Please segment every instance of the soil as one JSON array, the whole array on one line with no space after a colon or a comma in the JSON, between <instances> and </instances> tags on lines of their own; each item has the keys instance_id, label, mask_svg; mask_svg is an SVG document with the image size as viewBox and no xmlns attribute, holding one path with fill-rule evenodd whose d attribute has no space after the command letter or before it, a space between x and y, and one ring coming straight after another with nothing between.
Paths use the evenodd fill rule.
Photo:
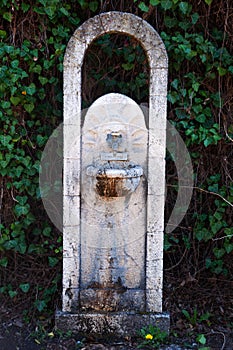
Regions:
<instances>
[{"instance_id":1,"label":"soil","mask_svg":"<svg viewBox=\"0 0 233 350\"><path fill-rule=\"evenodd\" d=\"M85 350L137 350L138 342L131 341L133 339L114 340L110 343L99 342L92 339L83 340L77 337L71 336L66 338L62 337L57 337L51 338L44 336L42 340L34 330L34 332L18 318L13 321L2 322L0 329L0 349L3 350L76 350L80 349ZM209 347L208 350L233 350L233 335L229 329L220 329L216 331L212 330L208 333L205 334L207 341L204 347ZM198 349L197 343L187 336L187 338L179 339L171 337L171 341L178 343L176 344L168 345L160 347L160 350L179 350Z\"/></svg>"}]
</instances>

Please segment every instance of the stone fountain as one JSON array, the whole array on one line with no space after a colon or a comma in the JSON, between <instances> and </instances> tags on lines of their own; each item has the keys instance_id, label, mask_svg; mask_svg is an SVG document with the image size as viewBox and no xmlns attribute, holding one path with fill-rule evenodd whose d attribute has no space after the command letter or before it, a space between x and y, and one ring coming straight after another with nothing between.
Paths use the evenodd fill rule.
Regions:
<instances>
[{"instance_id":1,"label":"stone fountain","mask_svg":"<svg viewBox=\"0 0 233 350\"><path fill-rule=\"evenodd\" d=\"M157 33L147 22L131 14L118 12L110 12L101 14L88 20L76 30L68 44L64 61L64 159L63 210L63 281L62 310L56 312L56 323L58 328L87 334L124 336L135 334L137 330L147 325L152 324L169 331L169 315L162 312L163 254L165 179L167 64L167 57L163 42ZM94 102L85 115L83 125L81 121L81 73L83 60L86 50L93 40L106 33L119 33L132 36L137 39L146 52L150 69L150 85L148 126L141 108L132 99L121 94L110 93L101 97Z\"/></svg>"}]
</instances>

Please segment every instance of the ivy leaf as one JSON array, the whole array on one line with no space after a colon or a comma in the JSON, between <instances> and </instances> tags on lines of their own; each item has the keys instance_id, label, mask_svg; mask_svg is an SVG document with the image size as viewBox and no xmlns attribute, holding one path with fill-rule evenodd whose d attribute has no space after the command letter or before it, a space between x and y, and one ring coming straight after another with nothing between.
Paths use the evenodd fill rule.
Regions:
<instances>
[{"instance_id":1,"label":"ivy leaf","mask_svg":"<svg viewBox=\"0 0 233 350\"><path fill-rule=\"evenodd\" d=\"M145 3L146 2L139 2L141 3L137 6L139 7L141 11L146 12L148 12L149 8Z\"/></svg>"},{"instance_id":2,"label":"ivy leaf","mask_svg":"<svg viewBox=\"0 0 233 350\"><path fill-rule=\"evenodd\" d=\"M209 137L205 139L204 142L204 146L207 147L212 144L213 140L212 137Z\"/></svg>"},{"instance_id":3,"label":"ivy leaf","mask_svg":"<svg viewBox=\"0 0 233 350\"><path fill-rule=\"evenodd\" d=\"M205 263L207 269L211 267L212 263L211 259L210 258L206 258Z\"/></svg>"},{"instance_id":4,"label":"ivy leaf","mask_svg":"<svg viewBox=\"0 0 233 350\"><path fill-rule=\"evenodd\" d=\"M27 87L25 89L28 95L32 95L35 94L36 90L36 87L34 83L32 83Z\"/></svg>"},{"instance_id":5,"label":"ivy leaf","mask_svg":"<svg viewBox=\"0 0 233 350\"><path fill-rule=\"evenodd\" d=\"M179 7L181 11L183 14L187 14L187 13L189 9L189 4L186 2L180 2L179 5Z\"/></svg>"},{"instance_id":6,"label":"ivy leaf","mask_svg":"<svg viewBox=\"0 0 233 350\"><path fill-rule=\"evenodd\" d=\"M13 53L14 51L14 47L9 45L5 45L4 48L5 52L9 54Z\"/></svg>"},{"instance_id":7,"label":"ivy leaf","mask_svg":"<svg viewBox=\"0 0 233 350\"><path fill-rule=\"evenodd\" d=\"M18 97L11 96L10 99L11 103L15 106L16 106L20 103L21 99Z\"/></svg>"},{"instance_id":8,"label":"ivy leaf","mask_svg":"<svg viewBox=\"0 0 233 350\"><path fill-rule=\"evenodd\" d=\"M41 73L42 67L39 65L34 65L36 66L31 66L29 69L30 72L33 72L39 74Z\"/></svg>"},{"instance_id":9,"label":"ivy leaf","mask_svg":"<svg viewBox=\"0 0 233 350\"><path fill-rule=\"evenodd\" d=\"M6 31L2 30L0 30L0 37L3 38L7 36L7 35Z\"/></svg>"},{"instance_id":10,"label":"ivy leaf","mask_svg":"<svg viewBox=\"0 0 233 350\"><path fill-rule=\"evenodd\" d=\"M123 65L122 63L122 68L123 68L127 71L131 70L134 66L134 63L124 63Z\"/></svg>"},{"instance_id":11,"label":"ivy leaf","mask_svg":"<svg viewBox=\"0 0 233 350\"><path fill-rule=\"evenodd\" d=\"M2 257L4 258L0 259L0 266L5 267L8 265L8 261L7 257Z\"/></svg>"},{"instance_id":12,"label":"ivy leaf","mask_svg":"<svg viewBox=\"0 0 233 350\"><path fill-rule=\"evenodd\" d=\"M16 196L16 200L18 201L20 205L22 205L26 204L26 203L28 199L28 197L26 196Z\"/></svg>"},{"instance_id":13,"label":"ivy leaf","mask_svg":"<svg viewBox=\"0 0 233 350\"><path fill-rule=\"evenodd\" d=\"M53 267L58 263L59 259L54 257L48 257L49 262L49 266L52 267Z\"/></svg>"},{"instance_id":14,"label":"ivy leaf","mask_svg":"<svg viewBox=\"0 0 233 350\"><path fill-rule=\"evenodd\" d=\"M167 27L170 28L175 27L177 25L177 21L176 19L169 16L165 16L164 18L164 22Z\"/></svg>"},{"instance_id":15,"label":"ivy leaf","mask_svg":"<svg viewBox=\"0 0 233 350\"><path fill-rule=\"evenodd\" d=\"M216 211L213 216L218 220L221 220L222 218L222 213ZM218 186L217 186L217 190L218 190ZM209 190L210 185L208 188ZM217 194L217 191L213 191L216 192ZM219 184L215 184L217 185L218 185Z\"/></svg>"},{"instance_id":16,"label":"ivy leaf","mask_svg":"<svg viewBox=\"0 0 233 350\"><path fill-rule=\"evenodd\" d=\"M211 4L213 0L204 0L207 5L211 5Z\"/></svg>"},{"instance_id":17,"label":"ivy leaf","mask_svg":"<svg viewBox=\"0 0 233 350\"><path fill-rule=\"evenodd\" d=\"M1 101L1 104L2 108L6 109L10 108L10 102L8 101Z\"/></svg>"},{"instance_id":18,"label":"ivy leaf","mask_svg":"<svg viewBox=\"0 0 233 350\"><path fill-rule=\"evenodd\" d=\"M13 138L9 135L0 135L0 142L1 142L3 146L7 146L12 139Z\"/></svg>"},{"instance_id":19,"label":"ivy leaf","mask_svg":"<svg viewBox=\"0 0 233 350\"><path fill-rule=\"evenodd\" d=\"M225 253L225 249L223 248L215 248L214 247L213 252L217 259L218 259L222 258Z\"/></svg>"},{"instance_id":20,"label":"ivy leaf","mask_svg":"<svg viewBox=\"0 0 233 350\"><path fill-rule=\"evenodd\" d=\"M204 123L206 120L206 116L203 114L201 114L199 115L194 119L200 123Z\"/></svg>"},{"instance_id":21,"label":"ivy leaf","mask_svg":"<svg viewBox=\"0 0 233 350\"><path fill-rule=\"evenodd\" d=\"M89 7L92 12L95 12L98 8L98 2L96 1L92 1L89 3Z\"/></svg>"},{"instance_id":22,"label":"ivy leaf","mask_svg":"<svg viewBox=\"0 0 233 350\"><path fill-rule=\"evenodd\" d=\"M225 234L230 237L233 235L233 227L229 227L231 228L226 228L224 231Z\"/></svg>"},{"instance_id":23,"label":"ivy leaf","mask_svg":"<svg viewBox=\"0 0 233 350\"><path fill-rule=\"evenodd\" d=\"M30 208L29 204L24 205L16 204L15 209L14 207L15 211L15 212L18 217L23 215L27 215L30 209Z\"/></svg>"},{"instance_id":24,"label":"ivy leaf","mask_svg":"<svg viewBox=\"0 0 233 350\"><path fill-rule=\"evenodd\" d=\"M22 242L18 244L15 249L17 250L15 251L17 251L21 254L25 254L25 253L27 249L27 244L24 242Z\"/></svg>"},{"instance_id":25,"label":"ivy leaf","mask_svg":"<svg viewBox=\"0 0 233 350\"><path fill-rule=\"evenodd\" d=\"M161 0L161 5L164 10L167 10L172 8L173 4L174 3L170 0Z\"/></svg>"},{"instance_id":26,"label":"ivy leaf","mask_svg":"<svg viewBox=\"0 0 233 350\"><path fill-rule=\"evenodd\" d=\"M17 68L19 64L19 60L13 60L11 63L12 68Z\"/></svg>"},{"instance_id":27,"label":"ivy leaf","mask_svg":"<svg viewBox=\"0 0 233 350\"><path fill-rule=\"evenodd\" d=\"M39 76L39 80L42 85L45 85L48 81L49 80L45 77Z\"/></svg>"},{"instance_id":28,"label":"ivy leaf","mask_svg":"<svg viewBox=\"0 0 233 350\"><path fill-rule=\"evenodd\" d=\"M192 84L192 86L195 92L197 92L200 86L201 85L197 82L196 82Z\"/></svg>"},{"instance_id":29,"label":"ivy leaf","mask_svg":"<svg viewBox=\"0 0 233 350\"><path fill-rule=\"evenodd\" d=\"M47 141L48 140L47 136L43 136L39 134L38 136L37 134L37 138L36 138L38 146L40 147L44 145Z\"/></svg>"},{"instance_id":30,"label":"ivy leaf","mask_svg":"<svg viewBox=\"0 0 233 350\"><path fill-rule=\"evenodd\" d=\"M86 0L79 0L78 2L82 8L86 8L87 4Z\"/></svg>"},{"instance_id":31,"label":"ivy leaf","mask_svg":"<svg viewBox=\"0 0 233 350\"><path fill-rule=\"evenodd\" d=\"M8 293L10 297L10 298L14 298L17 294L17 291L13 291L11 290L9 291L8 292Z\"/></svg>"},{"instance_id":32,"label":"ivy leaf","mask_svg":"<svg viewBox=\"0 0 233 350\"><path fill-rule=\"evenodd\" d=\"M179 83L180 83L179 79L175 79L171 82L171 86L175 88L177 91L178 89Z\"/></svg>"},{"instance_id":33,"label":"ivy leaf","mask_svg":"<svg viewBox=\"0 0 233 350\"><path fill-rule=\"evenodd\" d=\"M228 254L232 252L233 250L233 244L231 243L225 243L224 248L225 246L225 249Z\"/></svg>"},{"instance_id":34,"label":"ivy leaf","mask_svg":"<svg viewBox=\"0 0 233 350\"><path fill-rule=\"evenodd\" d=\"M220 76L224 76L227 72L227 69L223 68L224 67L219 66L217 69L219 73Z\"/></svg>"},{"instance_id":35,"label":"ivy leaf","mask_svg":"<svg viewBox=\"0 0 233 350\"><path fill-rule=\"evenodd\" d=\"M24 169L23 168L20 164L15 170L14 172L17 178L18 176L18 179L21 175ZM23 204L25 203L21 203L19 204Z\"/></svg>"},{"instance_id":36,"label":"ivy leaf","mask_svg":"<svg viewBox=\"0 0 233 350\"><path fill-rule=\"evenodd\" d=\"M49 227L47 227L43 229L43 235L47 237L50 237L51 235L51 228Z\"/></svg>"},{"instance_id":37,"label":"ivy leaf","mask_svg":"<svg viewBox=\"0 0 233 350\"><path fill-rule=\"evenodd\" d=\"M128 62L132 63L135 59L135 53L131 53L133 54L129 54L127 57Z\"/></svg>"},{"instance_id":38,"label":"ivy leaf","mask_svg":"<svg viewBox=\"0 0 233 350\"><path fill-rule=\"evenodd\" d=\"M192 17L192 24L196 24L199 18L199 14L195 12L196 13L192 14L191 19Z\"/></svg>"},{"instance_id":39,"label":"ivy leaf","mask_svg":"<svg viewBox=\"0 0 233 350\"><path fill-rule=\"evenodd\" d=\"M46 302L43 300L36 300L35 305L37 308L39 312L43 311L43 310L46 306Z\"/></svg>"},{"instance_id":40,"label":"ivy leaf","mask_svg":"<svg viewBox=\"0 0 233 350\"><path fill-rule=\"evenodd\" d=\"M177 92L175 91L171 91L173 92L168 93L168 101L172 103L173 105L178 99L179 101L179 96Z\"/></svg>"},{"instance_id":41,"label":"ivy leaf","mask_svg":"<svg viewBox=\"0 0 233 350\"><path fill-rule=\"evenodd\" d=\"M150 0L150 4L153 6L155 6L159 4L160 2L160 0Z\"/></svg>"},{"instance_id":42,"label":"ivy leaf","mask_svg":"<svg viewBox=\"0 0 233 350\"><path fill-rule=\"evenodd\" d=\"M29 113L31 113L32 112L34 108L34 104L30 103L31 104L26 104L24 105L24 109Z\"/></svg>"},{"instance_id":43,"label":"ivy leaf","mask_svg":"<svg viewBox=\"0 0 233 350\"><path fill-rule=\"evenodd\" d=\"M6 12L3 14L3 18L9 22L11 22L13 17L13 16L10 12Z\"/></svg>"},{"instance_id":44,"label":"ivy leaf","mask_svg":"<svg viewBox=\"0 0 233 350\"><path fill-rule=\"evenodd\" d=\"M211 229L214 235L225 225L221 222L217 222L211 225Z\"/></svg>"},{"instance_id":45,"label":"ivy leaf","mask_svg":"<svg viewBox=\"0 0 233 350\"><path fill-rule=\"evenodd\" d=\"M69 12L63 7L62 7L58 10L67 17L69 16Z\"/></svg>"},{"instance_id":46,"label":"ivy leaf","mask_svg":"<svg viewBox=\"0 0 233 350\"><path fill-rule=\"evenodd\" d=\"M30 7L30 4L27 4L23 2L21 5L22 9L24 13L28 11Z\"/></svg>"},{"instance_id":47,"label":"ivy leaf","mask_svg":"<svg viewBox=\"0 0 233 350\"><path fill-rule=\"evenodd\" d=\"M209 230L205 228L201 229L195 232L195 237L196 237L198 241L200 241L204 240L205 242L209 241L212 237L212 232Z\"/></svg>"},{"instance_id":48,"label":"ivy leaf","mask_svg":"<svg viewBox=\"0 0 233 350\"><path fill-rule=\"evenodd\" d=\"M47 14L49 18L53 18L55 14L56 8L56 6L48 6L44 8L45 13Z\"/></svg>"},{"instance_id":49,"label":"ivy leaf","mask_svg":"<svg viewBox=\"0 0 233 350\"><path fill-rule=\"evenodd\" d=\"M28 292L30 288L30 284L28 283L23 283L19 285L20 289L25 293L27 293Z\"/></svg>"},{"instance_id":50,"label":"ivy leaf","mask_svg":"<svg viewBox=\"0 0 233 350\"><path fill-rule=\"evenodd\" d=\"M38 247L34 244L30 244L28 248L28 253L30 253L28 254L33 253L38 251Z\"/></svg>"}]
</instances>

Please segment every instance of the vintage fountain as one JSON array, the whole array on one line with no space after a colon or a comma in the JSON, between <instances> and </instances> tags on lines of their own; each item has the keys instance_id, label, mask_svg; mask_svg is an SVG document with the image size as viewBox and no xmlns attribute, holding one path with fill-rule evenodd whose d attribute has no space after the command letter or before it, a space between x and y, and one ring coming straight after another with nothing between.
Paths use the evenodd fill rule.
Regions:
<instances>
[{"instance_id":1,"label":"vintage fountain","mask_svg":"<svg viewBox=\"0 0 233 350\"><path fill-rule=\"evenodd\" d=\"M167 57L163 42L157 33L147 22L132 14L117 12L110 12L101 14L88 20L77 29L68 43L64 61L64 138L63 231L63 283L62 310L56 312L56 323L58 328L87 334L123 336L132 335L141 328L150 324L156 325L165 330L169 330L169 315L162 312L163 254L165 180L167 65ZM141 108L130 98L122 94L110 93L99 98L92 104L83 118L81 114L81 73L83 60L86 50L93 40L106 33L119 33L132 36L137 39L146 52L150 70L149 110L147 123Z\"/></svg>"}]
</instances>

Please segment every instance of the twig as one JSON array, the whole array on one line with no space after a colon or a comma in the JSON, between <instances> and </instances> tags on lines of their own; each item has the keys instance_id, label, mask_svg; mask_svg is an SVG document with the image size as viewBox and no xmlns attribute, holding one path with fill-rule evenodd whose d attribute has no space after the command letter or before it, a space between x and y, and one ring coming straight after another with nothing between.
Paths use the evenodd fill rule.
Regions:
<instances>
[{"instance_id":1,"label":"twig","mask_svg":"<svg viewBox=\"0 0 233 350\"><path fill-rule=\"evenodd\" d=\"M229 135L227 131L227 129L225 123L223 124L225 133L228 139L232 142L233 142L233 140Z\"/></svg>"},{"instance_id":2,"label":"twig","mask_svg":"<svg viewBox=\"0 0 233 350\"><path fill-rule=\"evenodd\" d=\"M187 251L187 248L186 248L181 258L178 262L179 263L177 263L169 268L166 268L165 271L170 271L175 268L180 264L184 257Z\"/></svg>"},{"instance_id":3,"label":"twig","mask_svg":"<svg viewBox=\"0 0 233 350\"><path fill-rule=\"evenodd\" d=\"M220 350L224 350L226 342L226 338L224 333L219 331L215 332L217 331L211 330L211 332L206 334L207 336L209 335L213 335L218 334L222 335L223 339L223 343Z\"/></svg>"},{"instance_id":4,"label":"twig","mask_svg":"<svg viewBox=\"0 0 233 350\"><path fill-rule=\"evenodd\" d=\"M233 204L228 201L228 200L218 193L206 190L203 189L195 186L194 187L186 186L183 185L178 187L183 188L192 188L200 191L203 192L210 194L215 195L219 197L229 205L232 207L233 207ZM177 185L171 185L169 184L166 186L171 187L177 187Z\"/></svg>"},{"instance_id":5,"label":"twig","mask_svg":"<svg viewBox=\"0 0 233 350\"><path fill-rule=\"evenodd\" d=\"M212 241L216 241L231 237L233 236L233 234L229 235L227 235L217 238L212 238Z\"/></svg>"},{"instance_id":6,"label":"twig","mask_svg":"<svg viewBox=\"0 0 233 350\"><path fill-rule=\"evenodd\" d=\"M210 191L205 190L198 187L193 187L193 189L199 190L199 191L214 195L215 195L219 197L229 205L232 207L233 207L233 204L228 201L228 200L218 193Z\"/></svg>"},{"instance_id":7,"label":"twig","mask_svg":"<svg viewBox=\"0 0 233 350\"><path fill-rule=\"evenodd\" d=\"M13 192L13 188L11 188L11 196L14 201L18 203L20 202L14 197Z\"/></svg>"},{"instance_id":8,"label":"twig","mask_svg":"<svg viewBox=\"0 0 233 350\"><path fill-rule=\"evenodd\" d=\"M225 334L223 332L219 332L223 337L223 342L222 346L220 350L223 350L225 348L226 340Z\"/></svg>"}]
</instances>

